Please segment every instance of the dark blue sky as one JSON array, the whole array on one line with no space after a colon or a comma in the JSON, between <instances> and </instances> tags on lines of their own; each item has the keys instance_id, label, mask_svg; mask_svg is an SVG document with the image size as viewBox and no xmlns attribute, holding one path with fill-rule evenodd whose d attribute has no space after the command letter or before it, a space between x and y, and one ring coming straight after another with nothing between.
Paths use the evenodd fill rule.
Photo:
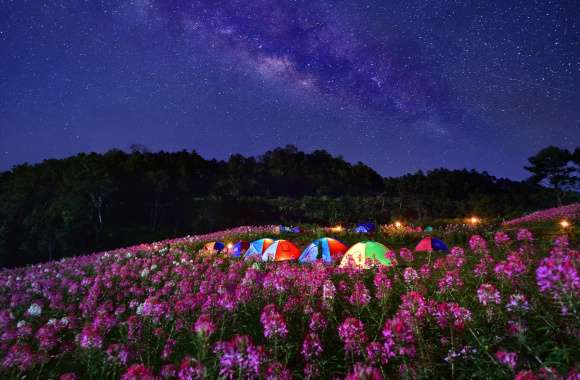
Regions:
<instances>
[{"instance_id":1,"label":"dark blue sky","mask_svg":"<svg viewBox=\"0 0 580 380\"><path fill-rule=\"evenodd\" d=\"M92 151L103 152L111 148L127 149L131 144L143 144L151 150L195 150L206 157L226 158L233 153L256 155L274 147L293 144L305 150L322 148L353 161L362 161L385 175L399 175L410 171L440 167L486 170L495 175L521 179L527 175L522 168L529 156L549 144L570 148L580 145L580 7L578 1L459 1L425 0L386 1L162 0L14 1L0 0L0 171L22 163Z\"/></svg>"}]
</instances>

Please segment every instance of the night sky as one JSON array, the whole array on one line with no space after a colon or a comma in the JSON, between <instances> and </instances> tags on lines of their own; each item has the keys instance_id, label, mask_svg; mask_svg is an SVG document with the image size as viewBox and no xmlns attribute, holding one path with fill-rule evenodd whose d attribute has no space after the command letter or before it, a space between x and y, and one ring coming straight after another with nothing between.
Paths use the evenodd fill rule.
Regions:
<instances>
[{"instance_id":1,"label":"night sky","mask_svg":"<svg viewBox=\"0 0 580 380\"><path fill-rule=\"evenodd\" d=\"M489 0L479 1L410 0L393 1L339 0L286 1L264 0L143 0L79 1L0 0L0 171L9 169L16 164L115 148L128 149L131 144L141 144L153 151L195 150L205 157L225 159L232 153L255 155L289 143L308 151L321 148L354 162L362 161L384 175L398 175L437 167L485 169L493 175L521 179L527 175L523 168L528 157L549 144L572 148L580 144L580 1Z\"/></svg>"}]
</instances>

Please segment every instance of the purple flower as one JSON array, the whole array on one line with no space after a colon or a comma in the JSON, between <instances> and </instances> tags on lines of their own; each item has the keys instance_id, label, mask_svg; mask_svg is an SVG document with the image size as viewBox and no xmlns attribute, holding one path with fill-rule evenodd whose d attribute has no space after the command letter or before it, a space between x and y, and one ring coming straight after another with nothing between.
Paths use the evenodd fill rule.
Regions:
<instances>
[{"instance_id":1,"label":"purple flower","mask_svg":"<svg viewBox=\"0 0 580 380\"><path fill-rule=\"evenodd\" d=\"M198 334L203 336L208 337L215 331L215 325L208 314L202 314L197 320L194 325L194 331Z\"/></svg>"},{"instance_id":2,"label":"purple flower","mask_svg":"<svg viewBox=\"0 0 580 380\"><path fill-rule=\"evenodd\" d=\"M358 307L363 306L368 304L371 298L369 292L363 282L357 281L354 286L354 288L349 298L349 303Z\"/></svg>"},{"instance_id":3,"label":"purple flower","mask_svg":"<svg viewBox=\"0 0 580 380\"><path fill-rule=\"evenodd\" d=\"M319 337L316 333L308 333L303 341L302 348L301 352L306 360L310 360L319 356L323 351Z\"/></svg>"},{"instance_id":4,"label":"purple flower","mask_svg":"<svg viewBox=\"0 0 580 380\"><path fill-rule=\"evenodd\" d=\"M273 304L270 304L265 306L261 314L260 319L264 329L264 336L267 338L284 338L288 335L288 330L284 319L282 315L278 312Z\"/></svg>"},{"instance_id":5,"label":"purple flower","mask_svg":"<svg viewBox=\"0 0 580 380\"><path fill-rule=\"evenodd\" d=\"M471 250L477 252L487 252L487 243L485 239L482 236L478 235L472 235L469 241L469 245Z\"/></svg>"},{"instance_id":6,"label":"purple flower","mask_svg":"<svg viewBox=\"0 0 580 380\"><path fill-rule=\"evenodd\" d=\"M219 376L227 379L250 378L258 378L260 375L260 369L264 360L264 354L262 346L254 346L248 336L241 336L237 335L231 340L218 342L215 346L214 351L219 359L220 367Z\"/></svg>"},{"instance_id":7,"label":"purple flower","mask_svg":"<svg viewBox=\"0 0 580 380\"><path fill-rule=\"evenodd\" d=\"M341 324L338 329L339 337L343 342L345 351L355 354L362 354L362 348L367 341L367 337L364 328L363 322L356 318L352 317L347 317Z\"/></svg>"},{"instance_id":8,"label":"purple flower","mask_svg":"<svg viewBox=\"0 0 580 380\"><path fill-rule=\"evenodd\" d=\"M501 304L501 298L499 292L494 285L485 283L481 285L477 291L477 295L480 303L484 305L497 304Z\"/></svg>"},{"instance_id":9,"label":"purple flower","mask_svg":"<svg viewBox=\"0 0 580 380\"><path fill-rule=\"evenodd\" d=\"M509 352L501 350L500 350L496 352L495 356L499 363L507 366L511 368L510 369L514 370L517 364L517 353L513 352Z\"/></svg>"}]
</instances>

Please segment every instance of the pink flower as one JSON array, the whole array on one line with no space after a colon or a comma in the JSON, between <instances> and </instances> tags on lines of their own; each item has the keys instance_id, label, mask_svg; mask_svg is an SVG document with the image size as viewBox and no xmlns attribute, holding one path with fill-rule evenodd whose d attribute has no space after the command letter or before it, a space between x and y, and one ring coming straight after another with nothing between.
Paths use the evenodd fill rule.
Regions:
<instances>
[{"instance_id":1,"label":"pink flower","mask_svg":"<svg viewBox=\"0 0 580 380\"><path fill-rule=\"evenodd\" d=\"M71 372L69 372L64 374L63 374L59 376L59 380L77 380L78 378L78 377L75 373Z\"/></svg>"},{"instance_id":2,"label":"pink flower","mask_svg":"<svg viewBox=\"0 0 580 380\"><path fill-rule=\"evenodd\" d=\"M264 336L267 338L284 338L288 335L288 330L286 324L282 315L278 312L273 304L270 304L265 306L261 314L260 319L264 329Z\"/></svg>"},{"instance_id":3,"label":"pink flower","mask_svg":"<svg viewBox=\"0 0 580 380\"><path fill-rule=\"evenodd\" d=\"M402 248L399 254L402 259L407 262L411 262L414 260L414 256L412 251L411 250L406 248Z\"/></svg>"},{"instance_id":4,"label":"pink flower","mask_svg":"<svg viewBox=\"0 0 580 380\"><path fill-rule=\"evenodd\" d=\"M404 269L403 275L404 281L408 284L410 284L416 282L419 278L419 277L416 271L412 267L408 267Z\"/></svg>"},{"instance_id":5,"label":"pink flower","mask_svg":"<svg viewBox=\"0 0 580 380\"><path fill-rule=\"evenodd\" d=\"M266 370L265 376L265 380L291 380L292 376L291 372L282 364L278 362L273 362L275 363L270 364Z\"/></svg>"},{"instance_id":6,"label":"pink flower","mask_svg":"<svg viewBox=\"0 0 580 380\"><path fill-rule=\"evenodd\" d=\"M208 337L215 331L215 325L208 314L202 314L197 320L194 325L194 331L198 334L203 336Z\"/></svg>"},{"instance_id":7,"label":"pink flower","mask_svg":"<svg viewBox=\"0 0 580 380\"><path fill-rule=\"evenodd\" d=\"M346 380L382 380L384 379L380 370L377 368L360 363L356 363L349 374L346 376Z\"/></svg>"},{"instance_id":8,"label":"pink flower","mask_svg":"<svg viewBox=\"0 0 580 380\"><path fill-rule=\"evenodd\" d=\"M480 303L484 305L497 304L501 304L501 298L499 292L492 284L486 284L481 285L477 291L477 295Z\"/></svg>"},{"instance_id":9,"label":"pink flower","mask_svg":"<svg viewBox=\"0 0 580 380\"><path fill-rule=\"evenodd\" d=\"M362 354L362 348L367 341L367 337L364 328L363 322L356 318L352 317L348 317L343 321L339 327L338 331L340 339L343 341L345 351L355 354Z\"/></svg>"},{"instance_id":10,"label":"pink flower","mask_svg":"<svg viewBox=\"0 0 580 380\"><path fill-rule=\"evenodd\" d=\"M487 252L487 243L485 239L479 235L474 235L470 237L469 244L470 248L472 251L481 252Z\"/></svg>"},{"instance_id":11,"label":"pink flower","mask_svg":"<svg viewBox=\"0 0 580 380\"><path fill-rule=\"evenodd\" d=\"M179 368L178 376L177 376L179 380L201 380L206 378L205 373L205 369L203 365L196 360L189 357L185 357L182 361Z\"/></svg>"},{"instance_id":12,"label":"pink flower","mask_svg":"<svg viewBox=\"0 0 580 380\"><path fill-rule=\"evenodd\" d=\"M392 287L392 283L385 270L381 267L380 267L374 277L373 281L376 291L376 298L380 300L384 299L388 296L389 292Z\"/></svg>"},{"instance_id":13,"label":"pink flower","mask_svg":"<svg viewBox=\"0 0 580 380\"><path fill-rule=\"evenodd\" d=\"M121 380L155 380L156 378L151 370L142 364L134 364L128 368L126 372L122 375Z\"/></svg>"},{"instance_id":14,"label":"pink flower","mask_svg":"<svg viewBox=\"0 0 580 380\"><path fill-rule=\"evenodd\" d=\"M514 380L538 380L539 378L530 370L522 370L518 372L515 377Z\"/></svg>"},{"instance_id":15,"label":"pink flower","mask_svg":"<svg viewBox=\"0 0 580 380\"><path fill-rule=\"evenodd\" d=\"M218 357L220 365L219 376L227 379L250 378L258 378L260 375L260 369L265 358L262 346L254 346L248 336L241 336L237 335L231 340L218 342L215 346L214 351Z\"/></svg>"},{"instance_id":16,"label":"pink flower","mask_svg":"<svg viewBox=\"0 0 580 380\"><path fill-rule=\"evenodd\" d=\"M534 238L533 239L533 235L530 230L524 229L518 229L516 239L519 241L533 242Z\"/></svg>"},{"instance_id":17,"label":"pink flower","mask_svg":"<svg viewBox=\"0 0 580 380\"><path fill-rule=\"evenodd\" d=\"M325 329L325 328L327 324L326 319L325 319L323 314L319 312L316 312L311 315L309 325L309 329L313 332L319 332Z\"/></svg>"},{"instance_id":18,"label":"pink flower","mask_svg":"<svg viewBox=\"0 0 580 380\"><path fill-rule=\"evenodd\" d=\"M371 298L369 292L363 282L357 281L354 286L354 288L349 298L349 303L356 306L360 307L368 304Z\"/></svg>"},{"instance_id":19,"label":"pink flower","mask_svg":"<svg viewBox=\"0 0 580 380\"><path fill-rule=\"evenodd\" d=\"M507 366L511 368L510 369L514 370L517 364L517 353L500 350L496 352L495 356L499 363Z\"/></svg>"},{"instance_id":20,"label":"pink flower","mask_svg":"<svg viewBox=\"0 0 580 380\"><path fill-rule=\"evenodd\" d=\"M510 239L509 235L502 231L499 231L495 233L494 238L495 245L499 247L502 246L507 245L505 244L509 243Z\"/></svg>"},{"instance_id":21,"label":"pink flower","mask_svg":"<svg viewBox=\"0 0 580 380\"><path fill-rule=\"evenodd\" d=\"M319 337L316 333L308 333L304 339L301 352L306 360L310 360L319 356L323 351Z\"/></svg>"},{"instance_id":22,"label":"pink flower","mask_svg":"<svg viewBox=\"0 0 580 380\"><path fill-rule=\"evenodd\" d=\"M516 293L518 294L514 294L510 295L509 301L506 305L506 309L511 312L525 312L529 310L529 305L526 296L522 294Z\"/></svg>"},{"instance_id":23,"label":"pink flower","mask_svg":"<svg viewBox=\"0 0 580 380\"><path fill-rule=\"evenodd\" d=\"M92 348L100 348L103 342L102 338L97 330L92 326L85 326L80 334L77 336L77 340L81 348L89 349Z\"/></svg>"},{"instance_id":24,"label":"pink flower","mask_svg":"<svg viewBox=\"0 0 580 380\"><path fill-rule=\"evenodd\" d=\"M463 282L460 276L459 270L452 270L445 273L444 277L439 280L438 284L439 292L443 293L455 290L459 290L463 286Z\"/></svg>"},{"instance_id":25,"label":"pink flower","mask_svg":"<svg viewBox=\"0 0 580 380\"><path fill-rule=\"evenodd\" d=\"M19 343L12 346L3 359L2 366L5 368L18 368L22 371L25 371L34 365L34 356L31 349L28 345Z\"/></svg>"}]
</instances>

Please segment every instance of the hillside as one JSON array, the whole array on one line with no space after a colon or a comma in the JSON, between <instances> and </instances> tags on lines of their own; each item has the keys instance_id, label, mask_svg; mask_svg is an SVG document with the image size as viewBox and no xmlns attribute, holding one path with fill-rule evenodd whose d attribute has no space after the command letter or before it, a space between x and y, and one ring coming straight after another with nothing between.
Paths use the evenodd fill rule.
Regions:
<instances>
[{"instance_id":1,"label":"hillside","mask_svg":"<svg viewBox=\"0 0 580 380\"><path fill-rule=\"evenodd\" d=\"M367 219L386 224L396 218L423 222L439 218L462 218L473 213L493 219L515 216L554 205L555 198L553 191L537 185L498 178L474 171L437 169L426 173L419 172L396 178L383 178L372 169L360 163L351 164L324 151L305 153L289 146L268 152L259 157L231 156L228 161L206 160L194 152L151 153L141 149L129 153L113 150L103 154L83 154L60 160L48 160L36 165L20 165L0 176L0 266L21 265L166 238L213 231L240 225L287 223L352 223ZM580 199L577 194L568 194L567 202Z\"/></svg>"}]
</instances>

